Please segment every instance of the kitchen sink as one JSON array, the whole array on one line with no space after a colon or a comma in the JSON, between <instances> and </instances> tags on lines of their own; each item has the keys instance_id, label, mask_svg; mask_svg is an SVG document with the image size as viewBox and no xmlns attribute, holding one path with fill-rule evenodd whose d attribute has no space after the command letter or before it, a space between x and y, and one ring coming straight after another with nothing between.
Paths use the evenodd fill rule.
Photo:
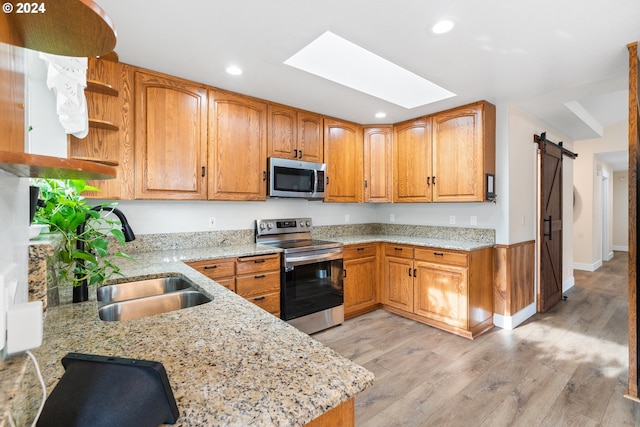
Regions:
<instances>
[{"instance_id":1,"label":"kitchen sink","mask_svg":"<svg viewBox=\"0 0 640 427\"><path fill-rule=\"evenodd\" d=\"M178 310L203 304L211 301L211 298L196 290L178 290L178 291L156 295L110 303L103 306L98 310L100 319L104 321L118 321L134 319Z\"/></svg>"},{"instance_id":2,"label":"kitchen sink","mask_svg":"<svg viewBox=\"0 0 640 427\"><path fill-rule=\"evenodd\" d=\"M191 283L181 277L172 276L135 281L103 286L97 290L97 300L103 302L114 302L156 295L160 295L180 290L191 289Z\"/></svg>"}]
</instances>

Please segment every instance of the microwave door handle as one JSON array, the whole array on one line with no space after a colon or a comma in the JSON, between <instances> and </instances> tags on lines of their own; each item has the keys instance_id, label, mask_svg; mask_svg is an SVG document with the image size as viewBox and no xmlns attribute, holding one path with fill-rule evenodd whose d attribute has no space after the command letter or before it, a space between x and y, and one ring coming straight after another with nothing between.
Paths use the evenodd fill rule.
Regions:
<instances>
[{"instance_id":1,"label":"microwave door handle","mask_svg":"<svg viewBox=\"0 0 640 427\"><path fill-rule=\"evenodd\" d=\"M317 194L318 192L318 171L314 169L313 171L314 173L313 191L313 194Z\"/></svg>"}]
</instances>

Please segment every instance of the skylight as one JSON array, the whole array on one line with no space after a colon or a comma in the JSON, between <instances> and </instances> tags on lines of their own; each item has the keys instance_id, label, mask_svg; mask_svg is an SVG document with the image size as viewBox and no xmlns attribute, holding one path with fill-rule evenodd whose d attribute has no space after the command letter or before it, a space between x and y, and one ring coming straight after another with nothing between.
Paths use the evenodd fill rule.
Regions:
<instances>
[{"instance_id":1,"label":"skylight","mask_svg":"<svg viewBox=\"0 0 640 427\"><path fill-rule=\"evenodd\" d=\"M457 95L339 36L327 31L284 62L285 64L403 107L409 109L435 102Z\"/></svg>"}]
</instances>

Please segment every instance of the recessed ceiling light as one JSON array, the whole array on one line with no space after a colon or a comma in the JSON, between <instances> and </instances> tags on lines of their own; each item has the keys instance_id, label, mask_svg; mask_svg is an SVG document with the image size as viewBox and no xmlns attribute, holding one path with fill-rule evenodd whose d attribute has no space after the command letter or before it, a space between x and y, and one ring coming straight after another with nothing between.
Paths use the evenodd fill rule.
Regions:
<instances>
[{"instance_id":1,"label":"recessed ceiling light","mask_svg":"<svg viewBox=\"0 0 640 427\"><path fill-rule=\"evenodd\" d=\"M386 117L386 113L383 112L379 112L375 114L375 117L378 118L384 118Z\"/></svg>"},{"instance_id":2,"label":"recessed ceiling light","mask_svg":"<svg viewBox=\"0 0 640 427\"><path fill-rule=\"evenodd\" d=\"M321 77L384 100L409 109L435 102L455 96L455 94L345 39L327 31L284 62L285 64Z\"/></svg>"},{"instance_id":3,"label":"recessed ceiling light","mask_svg":"<svg viewBox=\"0 0 640 427\"><path fill-rule=\"evenodd\" d=\"M448 32L452 30L454 26L455 25L453 21L448 19L444 19L439 21L432 27L432 32L435 34L443 34Z\"/></svg>"},{"instance_id":4,"label":"recessed ceiling light","mask_svg":"<svg viewBox=\"0 0 640 427\"><path fill-rule=\"evenodd\" d=\"M226 72L231 75L240 75L243 73L242 69L237 66L230 66L226 68Z\"/></svg>"}]
</instances>

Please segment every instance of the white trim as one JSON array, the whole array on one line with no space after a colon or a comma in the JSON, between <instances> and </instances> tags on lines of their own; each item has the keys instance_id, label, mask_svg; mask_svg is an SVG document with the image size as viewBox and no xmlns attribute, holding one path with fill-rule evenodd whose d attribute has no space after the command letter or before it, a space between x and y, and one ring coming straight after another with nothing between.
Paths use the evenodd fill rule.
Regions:
<instances>
[{"instance_id":1,"label":"white trim","mask_svg":"<svg viewBox=\"0 0 640 427\"><path fill-rule=\"evenodd\" d=\"M612 250L615 251L621 251L628 252L629 250L628 246L617 245L613 245Z\"/></svg>"},{"instance_id":2,"label":"white trim","mask_svg":"<svg viewBox=\"0 0 640 427\"><path fill-rule=\"evenodd\" d=\"M494 313L493 320L495 326L508 330L512 330L531 317L536 314L536 303L533 303L511 316L506 316Z\"/></svg>"},{"instance_id":3,"label":"white trim","mask_svg":"<svg viewBox=\"0 0 640 427\"><path fill-rule=\"evenodd\" d=\"M604 261L611 261L609 260L613 259L614 255L613 250L610 252L604 257Z\"/></svg>"},{"instance_id":4,"label":"white trim","mask_svg":"<svg viewBox=\"0 0 640 427\"><path fill-rule=\"evenodd\" d=\"M599 260L592 264L582 263L573 262L573 268L576 270L580 270L592 272L595 271L602 266L602 260Z\"/></svg>"},{"instance_id":5,"label":"white trim","mask_svg":"<svg viewBox=\"0 0 640 427\"><path fill-rule=\"evenodd\" d=\"M565 292L575 286L575 279L572 275L572 277L564 281L562 285L563 292Z\"/></svg>"}]
</instances>

